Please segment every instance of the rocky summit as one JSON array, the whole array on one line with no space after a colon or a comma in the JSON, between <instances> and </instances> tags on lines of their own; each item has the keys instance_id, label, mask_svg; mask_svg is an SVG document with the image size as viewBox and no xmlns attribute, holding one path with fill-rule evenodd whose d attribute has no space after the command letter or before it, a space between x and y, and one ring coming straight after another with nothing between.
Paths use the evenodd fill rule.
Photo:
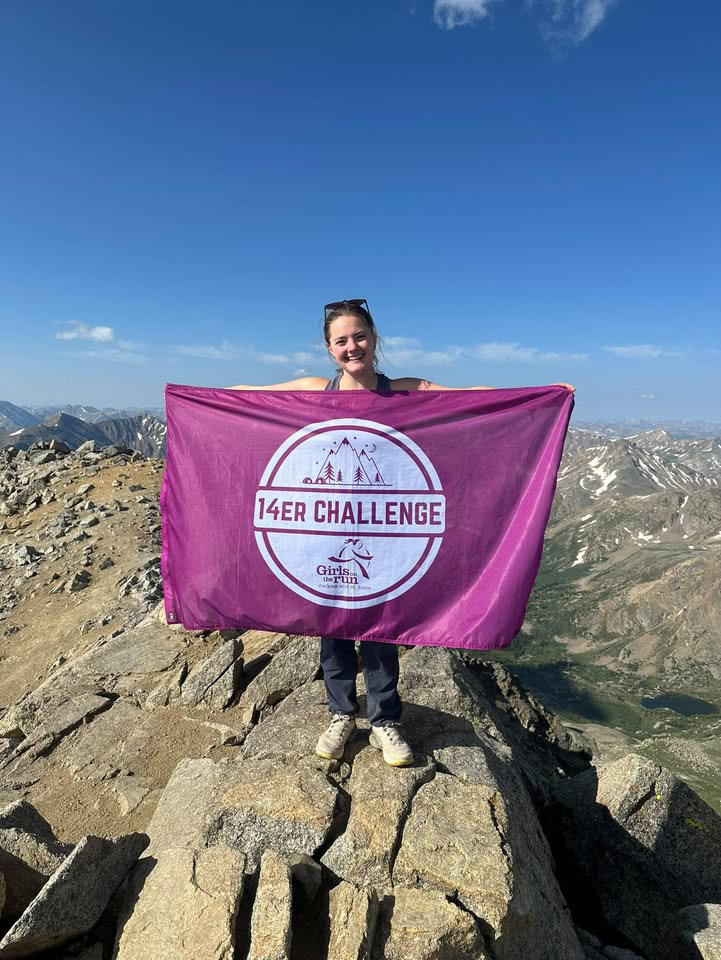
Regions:
<instances>
[{"instance_id":1,"label":"rocky summit","mask_svg":"<svg viewBox=\"0 0 721 960\"><path fill-rule=\"evenodd\" d=\"M405 730L417 757L412 767L392 769L369 744L365 720L339 763L315 756L314 743L329 717L318 661L319 639L251 631L192 632L165 623L159 567L160 529L157 500L163 464L122 447L85 443L75 451L55 439L0 452L0 958L38 956L50 960L558 960L680 960L721 957L721 818L682 779L645 755L621 752L603 764L591 754L590 741L562 724L498 662L469 659L452 650L416 647L402 650L400 680Z\"/></svg>"}]
</instances>

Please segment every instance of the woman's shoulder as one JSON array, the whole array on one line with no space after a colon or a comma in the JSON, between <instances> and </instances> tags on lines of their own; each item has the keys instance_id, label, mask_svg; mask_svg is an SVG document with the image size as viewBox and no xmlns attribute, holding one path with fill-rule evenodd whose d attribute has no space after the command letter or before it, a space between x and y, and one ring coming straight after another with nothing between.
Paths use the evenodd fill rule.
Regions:
<instances>
[{"instance_id":1,"label":"woman's shoulder","mask_svg":"<svg viewBox=\"0 0 721 960\"><path fill-rule=\"evenodd\" d=\"M432 389L433 385L427 380L413 377L390 378L391 390L396 391L414 391L428 389Z\"/></svg>"}]
</instances>

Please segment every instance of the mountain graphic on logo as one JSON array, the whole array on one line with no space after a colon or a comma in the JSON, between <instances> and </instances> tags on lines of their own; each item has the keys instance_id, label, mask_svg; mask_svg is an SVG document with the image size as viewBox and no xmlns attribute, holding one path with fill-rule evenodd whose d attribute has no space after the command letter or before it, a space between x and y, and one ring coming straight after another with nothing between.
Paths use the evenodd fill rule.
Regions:
<instances>
[{"instance_id":1,"label":"mountain graphic on logo","mask_svg":"<svg viewBox=\"0 0 721 960\"><path fill-rule=\"evenodd\" d=\"M386 485L382 475L373 457L368 454L363 448L360 454L345 436L337 446L332 447L316 476L312 483L317 484L369 485L375 486Z\"/></svg>"}]
</instances>

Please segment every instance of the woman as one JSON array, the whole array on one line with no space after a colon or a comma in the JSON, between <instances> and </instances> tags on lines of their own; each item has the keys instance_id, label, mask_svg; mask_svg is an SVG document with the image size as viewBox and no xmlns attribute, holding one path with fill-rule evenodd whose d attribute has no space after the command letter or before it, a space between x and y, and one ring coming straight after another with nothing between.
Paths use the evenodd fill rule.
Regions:
<instances>
[{"instance_id":1,"label":"woman","mask_svg":"<svg viewBox=\"0 0 721 960\"><path fill-rule=\"evenodd\" d=\"M377 370L378 335L366 300L346 300L327 304L325 308L324 333L327 349L337 368L335 378L309 377L262 387L239 385L229 389L258 390L349 390L402 391L463 389L443 386L415 377L388 378ZM413 763L413 752L400 733L399 724L402 706L397 690L399 670L397 645L362 640L360 649L367 695L368 719L371 725L370 745L382 751L384 760L395 767ZM355 717L358 711L356 692L357 659L353 640L323 636L321 640L321 662L332 718L330 725L318 740L315 753L327 759L341 759L346 744L356 730ZM466 389L496 389L492 387L479 386ZM559 384L572 390L569 384Z\"/></svg>"}]
</instances>

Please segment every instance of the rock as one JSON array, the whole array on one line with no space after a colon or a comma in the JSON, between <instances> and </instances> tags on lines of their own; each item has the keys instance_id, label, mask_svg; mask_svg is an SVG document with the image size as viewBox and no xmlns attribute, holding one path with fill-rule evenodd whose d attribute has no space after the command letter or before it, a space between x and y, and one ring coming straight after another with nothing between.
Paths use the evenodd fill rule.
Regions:
<instances>
[{"instance_id":1,"label":"rock","mask_svg":"<svg viewBox=\"0 0 721 960\"><path fill-rule=\"evenodd\" d=\"M675 938L675 914L680 908L697 903L721 901L721 817L708 807L686 784L648 759L632 754L572 777L557 793L561 807L552 823L558 848L570 875L571 889L593 889L598 911L640 952L652 960L667 960L669 945Z\"/></svg>"},{"instance_id":2,"label":"rock","mask_svg":"<svg viewBox=\"0 0 721 960\"><path fill-rule=\"evenodd\" d=\"M273 656L269 664L248 684L239 701L240 706L252 705L260 712L276 705L296 689L317 676L319 671L320 643L319 638L302 637L296 637Z\"/></svg>"},{"instance_id":3,"label":"rock","mask_svg":"<svg viewBox=\"0 0 721 960\"><path fill-rule=\"evenodd\" d=\"M485 951L480 931L473 917L448 900L439 892L399 888L395 890L390 906L390 916L384 908L373 954L374 960L490 960L491 956Z\"/></svg>"},{"instance_id":4,"label":"rock","mask_svg":"<svg viewBox=\"0 0 721 960\"><path fill-rule=\"evenodd\" d=\"M553 876L551 859L546 847L518 824L519 815L505 799L509 794L484 784L464 782L450 775L439 773L434 780L420 787L415 797L393 868L393 884L439 891L454 900L480 920L483 927L494 939L494 954L505 960L522 957L526 960L583 960L583 952L571 925L570 918ZM531 805L525 811L535 821Z\"/></svg>"},{"instance_id":5,"label":"rock","mask_svg":"<svg viewBox=\"0 0 721 960\"><path fill-rule=\"evenodd\" d=\"M636 953L627 949L609 945L602 949L602 956L611 960L644 960Z\"/></svg>"},{"instance_id":6,"label":"rock","mask_svg":"<svg viewBox=\"0 0 721 960\"><path fill-rule=\"evenodd\" d=\"M85 570L80 570L73 574L71 578L64 584L64 591L67 593L77 592L86 588L90 582L90 574Z\"/></svg>"},{"instance_id":7,"label":"rock","mask_svg":"<svg viewBox=\"0 0 721 960\"><path fill-rule=\"evenodd\" d=\"M258 884L251 922L251 942L247 960L290 960L291 933L292 891L290 869L286 860L273 850L267 850L262 857Z\"/></svg>"},{"instance_id":8,"label":"rock","mask_svg":"<svg viewBox=\"0 0 721 960\"><path fill-rule=\"evenodd\" d=\"M206 828L208 820L215 810L224 784L236 769L228 762L215 762L209 759L184 759L176 766L162 794L147 830L150 840L147 855L157 856L164 850L172 848L201 848L206 846Z\"/></svg>"},{"instance_id":9,"label":"rock","mask_svg":"<svg viewBox=\"0 0 721 960\"><path fill-rule=\"evenodd\" d=\"M677 923L678 936L677 955L680 960L721 960L721 903L705 903L690 906L679 911Z\"/></svg>"},{"instance_id":10,"label":"rock","mask_svg":"<svg viewBox=\"0 0 721 960\"><path fill-rule=\"evenodd\" d=\"M143 834L131 834L111 840L88 836L79 843L0 942L0 957L21 957L62 944L90 930L100 918L112 895L125 878L131 867L147 844L147 837Z\"/></svg>"},{"instance_id":11,"label":"rock","mask_svg":"<svg viewBox=\"0 0 721 960\"><path fill-rule=\"evenodd\" d=\"M339 877L358 886L371 886L383 889L391 887L391 869L403 825L410 810L412 798L421 784L429 782L434 774L434 766L423 758L417 760L414 766L403 768L394 768L385 763L380 752L367 746L355 756L352 772L346 788L351 797L350 816L346 829L322 858L322 863Z\"/></svg>"},{"instance_id":12,"label":"rock","mask_svg":"<svg viewBox=\"0 0 721 960\"><path fill-rule=\"evenodd\" d=\"M285 765L269 760L248 760L238 764L222 787L216 801L217 807L210 820L207 832L207 844L222 843L244 852L248 860L248 869L254 869L267 847L287 856L291 853L306 853L312 856L324 842L332 825L336 800L336 789L328 781L321 765L312 758L307 758L296 763Z\"/></svg>"},{"instance_id":13,"label":"rock","mask_svg":"<svg viewBox=\"0 0 721 960\"><path fill-rule=\"evenodd\" d=\"M2 917L5 903L6 895L6 884L4 874L0 870L0 917Z\"/></svg>"},{"instance_id":14,"label":"rock","mask_svg":"<svg viewBox=\"0 0 721 960\"><path fill-rule=\"evenodd\" d=\"M196 960L206 957L216 960L233 960L235 947L235 922L243 890L245 861L242 854L226 847L217 846L207 849L167 849L155 859L146 857L137 863L128 882L119 920L114 960L144 960L158 956L164 960Z\"/></svg>"},{"instance_id":15,"label":"rock","mask_svg":"<svg viewBox=\"0 0 721 960\"><path fill-rule=\"evenodd\" d=\"M102 681L104 687L115 692L136 696L144 691L148 694L159 682L158 675L174 666L181 657L182 643L175 632L156 623L152 625L125 630L98 642L90 651L68 665L68 672L85 680Z\"/></svg>"},{"instance_id":16,"label":"rock","mask_svg":"<svg viewBox=\"0 0 721 960\"><path fill-rule=\"evenodd\" d=\"M250 731L245 741L242 754L244 758L276 758L280 761L290 762L315 755L315 744L321 732L329 723L327 697L323 681L316 681L302 685L279 704L275 711Z\"/></svg>"},{"instance_id":17,"label":"rock","mask_svg":"<svg viewBox=\"0 0 721 960\"><path fill-rule=\"evenodd\" d=\"M212 709L222 709L228 705L235 695L238 685L243 663L241 656L242 644L238 639L230 639L198 663L190 672L181 688L181 702L188 707L206 706Z\"/></svg>"},{"instance_id":18,"label":"rock","mask_svg":"<svg viewBox=\"0 0 721 960\"><path fill-rule=\"evenodd\" d=\"M182 684L188 673L187 661L183 661L180 667L166 674L151 691L145 701L144 706L148 709L153 709L170 705L180 701Z\"/></svg>"},{"instance_id":19,"label":"rock","mask_svg":"<svg viewBox=\"0 0 721 960\"><path fill-rule=\"evenodd\" d=\"M324 843L333 821L337 790L327 781L323 768L310 757L301 762L287 765L273 761L214 762L210 760L183 760L175 769L160 799L148 829L150 840L149 854L154 855L170 847L199 848L216 844L229 846L246 854L248 871L254 870L267 847L283 854L304 853L311 855Z\"/></svg>"},{"instance_id":20,"label":"rock","mask_svg":"<svg viewBox=\"0 0 721 960\"><path fill-rule=\"evenodd\" d=\"M343 881L331 891L329 899L330 927L330 937L327 960L369 960L378 912L378 900L373 891L358 888L349 883Z\"/></svg>"},{"instance_id":21,"label":"rock","mask_svg":"<svg viewBox=\"0 0 721 960\"><path fill-rule=\"evenodd\" d=\"M72 846L61 843L55 836L48 822L25 800L19 800L0 810L0 874L4 874L7 888L4 916L18 917L38 894L48 879L60 866L72 850Z\"/></svg>"},{"instance_id":22,"label":"rock","mask_svg":"<svg viewBox=\"0 0 721 960\"><path fill-rule=\"evenodd\" d=\"M17 730L24 736L60 738L91 718L110 707L112 701L106 697L88 693L71 695L49 685L44 688L39 688L17 703L0 721L0 736Z\"/></svg>"},{"instance_id":23,"label":"rock","mask_svg":"<svg viewBox=\"0 0 721 960\"><path fill-rule=\"evenodd\" d=\"M305 898L308 903L312 902L316 895L321 884L322 872L320 864L307 854L299 854L292 854L287 858L293 879L302 890Z\"/></svg>"},{"instance_id":24,"label":"rock","mask_svg":"<svg viewBox=\"0 0 721 960\"><path fill-rule=\"evenodd\" d=\"M50 449L61 455L66 455L71 453L71 449L69 445L65 442L57 438L53 438L50 442Z\"/></svg>"},{"instance_id":25,"label":"rock","mask_svg":"<svg viewBox=\"0 0 721 960\"><path fill-rule=\"evenodd\" d=\"M147 716L141 709L119 699L111 708L97 717L79 732L63 757L63 762L75 776L84 779L103 779L109 775L115 775L120 768L121 758L131 738L138 732Z\"/></svg>"},{"instance_id":26,"label":"rock","mask_svg":"<svg viewBox=\"0 0 721 960\"><path fill-rule=\"evenodd\" d=\"M97 449L95 440L90 439L84 442L78 446L75 450L75 455L80 455L86 453L95 453Z\"/></svg>"}]
</instances>

